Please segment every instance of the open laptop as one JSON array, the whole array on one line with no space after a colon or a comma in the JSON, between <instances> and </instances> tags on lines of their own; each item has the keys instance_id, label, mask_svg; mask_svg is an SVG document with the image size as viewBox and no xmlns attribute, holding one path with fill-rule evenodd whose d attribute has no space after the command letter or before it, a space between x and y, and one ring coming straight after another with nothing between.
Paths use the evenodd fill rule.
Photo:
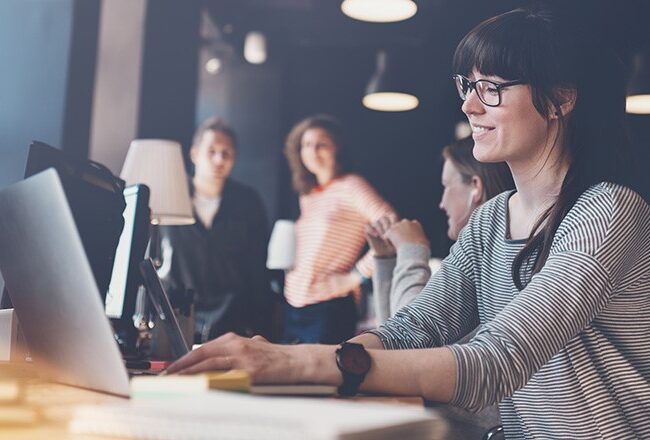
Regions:
<instances>
[{"instance_id":1,"label":"open laptop","mask_svg":"<svg viewBox=\"0 0 650 440\"><path fill-rule=\"evenodd\" d=\"M32 357L41 374L53 381L123 396L129 395L129 379L99 292L68 204L60 178L54 169L47 169L0 192L0 266Z\"/></svg>"},{"instance_id":2,"label":"open laptop","mask_svg":"<svg viewBox=\"0 0 650 440\"><path fill-rule=\"evenodd\" d=\"M33 359L42 375L53 381L123 396L129 396L129 377L119 350L78 233L58 173L53 169L49 169L0 191L0 266ZM155 308L169 339L174 357L179 357L189 351L173 313L170 303L150 260L146 260L139 265ZM325 395L335 394L336 386L317 385L282 385L256 386L251 391L258 394Z\"/></svg>"}]
</instances>

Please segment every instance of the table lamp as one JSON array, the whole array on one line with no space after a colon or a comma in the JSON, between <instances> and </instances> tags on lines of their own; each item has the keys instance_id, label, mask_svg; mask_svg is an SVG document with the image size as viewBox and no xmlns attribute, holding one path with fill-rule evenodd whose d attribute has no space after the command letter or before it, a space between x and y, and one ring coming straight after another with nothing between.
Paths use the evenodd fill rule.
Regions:
<instances>
[{"instance_id":1,"label":"table lamp","mask_svg":"<svg viewBox=\"0 0 650 440\"><path fill-rule=\"evenodd\" d=\"M187 178L182 155L181 145L174 141L158 139L136 139L131 142L120 177L129 185L136 184L144 184L149 187L150 195L151 223L155 225L189 225L195 223L189 192Z\"/></svg>"},{"instance_id":2,"label":"table lamp","mask_svg":"<svg viewBox=\"0 0 650 440\"><path fill-rule=\"evenodd\" d=\"M150 193L149 204L151 212L151 223L149 244L146 255L154 260L155 266L160 267L160 257L158 233L158 226L190 225L195 223L189 192L187 177L183 161L181 145L177 142L160 139L136 139L131 142L120 176L128 185L137 184L143 184L148 186ZM138 345L145 341L151 341L151 335L150 331L153 325L146 301L146 294L142 288L138 293L133 317L135 326L140 330Z\"/></svg>"}]
</instances>

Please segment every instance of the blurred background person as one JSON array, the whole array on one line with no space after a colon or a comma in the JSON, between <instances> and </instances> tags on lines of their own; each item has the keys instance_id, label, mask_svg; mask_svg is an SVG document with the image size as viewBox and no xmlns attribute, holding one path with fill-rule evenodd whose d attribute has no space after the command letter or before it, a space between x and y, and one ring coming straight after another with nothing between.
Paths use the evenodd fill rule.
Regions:
<instances>
[{"instance_id":1,"label":"blurred background person","mask_svg":"<svg viewBox=\"0 0 650 440\"><path fill-rule=\"evenodd\" d=\"M263 334L268 336L271 319L269 281L265 266L268 235L267 217L261 199L255 190L230 178L238 149L237 137L233 129L216 116L205 121L196 131L189 155L195 172L190 180L190 189L196 221L195 225L161 227L163 267L162 275L171 297L179 297L193 291L195 310L195 342L203 342L230 331L243 335Z\"/></svg>"},{"instance_id":2,"label":"blurred background person","mask_svg":"<svg viewBox=\"0 0 650 440\"><path fill-rule=\"evenodd\" d=\"M362 282L373 274L372 254L368 253L359 260L360 255L365 246L365 229L367 224L387 215L394 214L393 208L360 176L351 172L349 160L346 151L347 145L341 124L330 115L316 115L305 119L293 127L286 140L285 152L292 175L294 189L299 193L300 215L296 223L296 255L294 267L286 274L284 291L286 300L284 339L285 343L339 343L354 335L357 319L357 312L352 293L358 290Z\"/></svg>"},{"instance_id":3,"label":"blurred background person","mask_svg":"<svg viewBox=\"0 0 650 440\"><path fill-rule=\"evenodd\" d=\"M373 291L377 324L381 324L403 306L408 304L416 298L431 276L431 271L429 262L431 253L429 243L420 223L415 220L398 220L393 216L385 216L367 227L367 238L375 257L375 270L373 276ZM508 166L504 163L480 163L473 157L474 142L471 136L457 141L445 147L442 152L443 164L441 180L444 189L439 208L444 211L448 219L448 238L455 241L475 209L491 198L507 190L514 189L514 183Z\"/></svg>"}]
</instances>

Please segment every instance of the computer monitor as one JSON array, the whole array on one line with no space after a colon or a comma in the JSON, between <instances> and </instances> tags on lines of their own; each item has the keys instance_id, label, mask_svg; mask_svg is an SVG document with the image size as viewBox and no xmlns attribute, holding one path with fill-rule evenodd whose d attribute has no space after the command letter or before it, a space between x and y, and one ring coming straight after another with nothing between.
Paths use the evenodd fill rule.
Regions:
<instances>
[{"instance_id":1,"label":"computer monitor","mask_svg":"<svg viewBox=\"0 0 650 440\"><path fill-rule=\"evenodd\" d=\"M124 316L130 317L133 312L133 304L138 286L142 284L137 264L144 258L149 232L149 188L145 185L132 185L124 189L124 197L127 205L123 212L124 222L124 227L117 246L110 283L105 302L107 316L112 319L120 319Z\"/></svg>"},{"instance_id":2,"label":"computer monitor","mask_svg":"<svg viewBox=\"0 0 650 440\"><path fill-rule=\"evenodd\" d=\"M54 168L59 174L81 239L103 301L109 286L117 244L123 228L123 219L122 214L126 206L123 194L125 183L104 166L95 162L70 156L58 149L38 141L34 141L30 144L25 173L25 179L49 168Z\"/></svg>"},{"instance_id":3,"label":"computer monitor","mask_svg":"<svg viewBox=\"0 0 650 440\"><path fill-rule=\"evenodd\" d=\"M58 149L38 141L35 141L30 145L25 172L25 179L49 168L54 168L60 177L85 251L91 266L96 283L103 302L104 301L111 277L116 248L123 228L123 220L122 213L125 207L124 192L124 181L114 175L104 166L95 162L70 156ZM0 308L11 308L12 304L9 295L2 295Z\"/></svg>"},{"instance_id":4,"label":"computer monitor","mask_svg":"<svg viewBox=\"0 0 650 440\"><path fill-rule=\"evenodd\" d=\"M145 185L131 185L123 191L126 204L123 214L124 220L124 227L120 236L115 255L111 279L105 301L105 313L111 319L117 339L123 352L127 354L134 351L138 333L133 322L137 292L142 280L139 269L139 263L143 260L149 236L150 219L149 198L149 188Z\"/></svg>"}]
</instances>

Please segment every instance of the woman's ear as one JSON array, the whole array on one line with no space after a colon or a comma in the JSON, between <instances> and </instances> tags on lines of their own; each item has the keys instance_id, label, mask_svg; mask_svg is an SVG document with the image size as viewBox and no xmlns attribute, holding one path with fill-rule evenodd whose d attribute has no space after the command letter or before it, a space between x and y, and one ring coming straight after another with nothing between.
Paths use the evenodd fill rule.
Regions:
<instances>
[{"instance_id":1,"label":"woman's ear","mask_svg":"<svg viewBox=\"0 0 650 440\"><path fill-rule=\"evenodd\" d=\"M473 206L478 206L484 202L483 197L484 199L484 186L482 180L478 175L473 175L470 184L472 186L471 193L471 198Z\"/></svg>"},{"instance_id":2,"label":"woman's ear","mask_svg":"<svg viewBox=\"0 0 650 440\"><path fill-rule=\"evenodd\" d=\"M189 158L193 165L196 165L196 160L197 152L198 148L194 145L193 144L190 148L189 153Z\"/></svg>"},{"instance_id":3,"label":"woman's ear","mask_svg":"<svg viewBox=\"0 0 650 440\"><path fill-rule=\"evenodd\" d=\"M551 115L550 114L551 119L559 119L560 113L564 117L568 116L574 109L577 96L577 91L573 88L560 88L556 90L556 92L558 98L559 106L552 110Z\"/></svg>"}]
</instances>

